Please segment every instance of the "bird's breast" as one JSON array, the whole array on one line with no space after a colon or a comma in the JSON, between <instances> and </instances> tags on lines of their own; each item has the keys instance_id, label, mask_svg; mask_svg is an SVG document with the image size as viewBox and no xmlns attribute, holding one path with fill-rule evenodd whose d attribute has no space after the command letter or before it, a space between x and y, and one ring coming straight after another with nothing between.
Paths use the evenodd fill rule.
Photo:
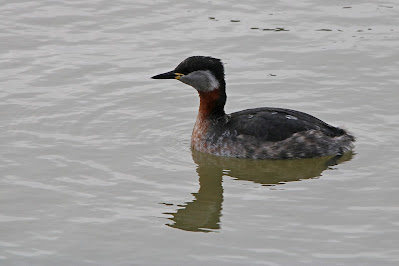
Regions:
<instances>
[{"instance_id":1,"label":"bird's breast","mask_svg":"<svg viewBox=\"0 0 399 266\"><path fill-rule=\"evenodd\" d=\"M210 125L210 121L206 119L206 118L203 114L199 113L192 133L191 141L191 145L194 149L202 152L206 152L208 146L207 139L207 133Z\"/></svg>"}]
</instances>

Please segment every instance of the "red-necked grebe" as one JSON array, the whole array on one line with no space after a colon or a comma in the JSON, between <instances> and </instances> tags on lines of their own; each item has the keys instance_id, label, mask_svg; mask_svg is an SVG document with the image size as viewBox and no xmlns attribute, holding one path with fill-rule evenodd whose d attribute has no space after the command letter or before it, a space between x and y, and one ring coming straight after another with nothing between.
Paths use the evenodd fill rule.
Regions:
<instances>
[{"instance_id":1,"label":"red-necked grebe","mask_svg":"<svg viewBox=\"0 0 399 266\"><path fill-rule=\"evenodd\" d=\"M334 155L340 155L352 149L355 138L343 129L332 126L308 114L298 111L286 109L269 107L249 109L229 114L225 113L224 108L226 101L226 86L224 76L224 68L222 62L216 58L200 56L193 56L184 60L172 71L154 76L153 79L176 79L193 87L198 91L200 98L199 111L193 131L191 141L192 148L201 152L222 156L259 159L276 159L307 158Z\"/></svg>"}]
</instances>

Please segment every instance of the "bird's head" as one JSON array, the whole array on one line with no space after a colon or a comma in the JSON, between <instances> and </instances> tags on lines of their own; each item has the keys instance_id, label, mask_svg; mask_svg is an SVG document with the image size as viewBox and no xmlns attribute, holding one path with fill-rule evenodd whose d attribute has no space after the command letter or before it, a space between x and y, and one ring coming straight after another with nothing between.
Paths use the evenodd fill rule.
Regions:
<instances>
[{"instance_id":1,"label":"bird's head","mask_svg":"<svg viewBox=\"0 0 399 266\"><path fill-rule=\"evenodd\" d=\"M174 70L161 74L151 77L154 79L176 79L195 88L199 92L208 92L225 88L224 72L224 68L222 63L220 59L210 57L202 56L193 56L186 59L179 64Z\"/></svg>"}]
</instances>

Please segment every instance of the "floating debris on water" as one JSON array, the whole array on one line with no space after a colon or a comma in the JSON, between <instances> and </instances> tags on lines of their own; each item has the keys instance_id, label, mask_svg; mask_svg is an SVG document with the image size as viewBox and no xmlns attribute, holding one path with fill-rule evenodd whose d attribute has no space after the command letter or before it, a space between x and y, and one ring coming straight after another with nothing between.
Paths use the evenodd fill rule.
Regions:
<instances>
[{"instance_id":1,"label":"floating debris on water","mask_svg":"<svg viewBox=\"0 0 399 266\"><path fill-rule=\"evenodd\" d=\"M377 6L387 8L393 8L393 6L379 5Z\"/></svg>"},{"instance_id":2,"label":"floating debris on water","mask_svg":"<svg viewBox=\"0 0 399 266\"><path fill-rule=\"evenodd\" d=\"M275 28L264 28L263 31L290 31L286 29L281 27L277 27Z\"/></svg>"},{"instance_id":3,"label":"floating debris on water","mask_svg":"<svg viewBox=\"0 0 399 266\"><path fill-rule=\"evenodd\" d=\"M175 204L162 202L158 204L162 204L168 206L172 206Z\"/></svg>"},{"instance_id":4,"label":"floating debris on water","mask_svg":"<svg viewBox=\"0 0 399 266\"><path fill-rule=\"evenodd\" d=\"M290 30L286 30L285 28L276 28L275 31L288 31Z\"/></svg>"}]
</instances>

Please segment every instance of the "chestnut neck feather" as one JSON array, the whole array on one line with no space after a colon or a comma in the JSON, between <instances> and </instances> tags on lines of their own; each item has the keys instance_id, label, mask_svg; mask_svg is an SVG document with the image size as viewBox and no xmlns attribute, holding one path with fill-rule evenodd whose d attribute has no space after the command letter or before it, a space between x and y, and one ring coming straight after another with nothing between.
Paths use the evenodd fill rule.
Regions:
<instances>
[{"instance_id":1,"label":"chestnut neck feather","mask_svg":"<svg viewBox=\"0 0 399 266\"><path fill-rule=\"evenodd\" d=\"M223 88L218 90L218 88L211 91L205 92L198 91L200 98L199 115L203 116L205 118L216 118L225 115L224 108L224 107L226 100L226 96L225 91Z\"/></svg>"}]
</instances>

